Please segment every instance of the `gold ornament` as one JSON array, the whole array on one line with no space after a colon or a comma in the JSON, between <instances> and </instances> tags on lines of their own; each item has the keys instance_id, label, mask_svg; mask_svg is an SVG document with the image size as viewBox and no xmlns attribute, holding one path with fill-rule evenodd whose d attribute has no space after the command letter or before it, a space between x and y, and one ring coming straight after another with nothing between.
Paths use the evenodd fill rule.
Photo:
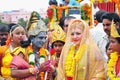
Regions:
<instances>
[{"instance_id":1,"label":"gold ornament","mask_svg":"<svg viewBox=\"0 0 120 80\"><path fill-rule=\"evenodd\" d=\"M120 37L120 36L117 31L114 24L114 21L112 21L111 28L111 36L115 38L118 37Z\"/></svg>"},{"instance_id":2,"label":"gold ornament","mask_svg":"<svg viewBox=\"0 0 120 80\"><path fill-rule=\"evenodd\" d=\"M65 33L59 25L58 25L52 33L52 42L59 41L57 40L65 42L66 34Z\"/></svg>"}]
</instances>

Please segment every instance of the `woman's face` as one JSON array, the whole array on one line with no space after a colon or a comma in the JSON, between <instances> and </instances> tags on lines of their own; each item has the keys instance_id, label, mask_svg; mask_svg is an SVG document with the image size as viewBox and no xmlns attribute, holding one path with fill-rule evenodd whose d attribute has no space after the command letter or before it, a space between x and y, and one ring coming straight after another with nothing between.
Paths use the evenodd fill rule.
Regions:
<instances>
[{"instance_id":1,"label":"woman's face","mask_svg":"<svg viewBox=\"0 0 120 80\"><path fill-rule=\"evenodd\" d=\"M20 45L20 41L24 40L26 37L26 33L23 27L16 27L12 33L12 38L13 42L19 45Z\"/></svg>"},{"instance_id":2,"label":"woman's face","mask_svg":"<svg viewBox=\"0 0 120 80\"><path fill-rule=\"evenodd\" d=\"M77 28L72 28L71 31L71 35L72 41L75 45L79 45L81 41L82 37L82 33L83 31L79 28L75 27Z\"/></svg>"},{"instance_id":3,"label":"woman's face","mask_svg":"<svg viewBox=\"0 0 120 80\"><path fill-rule=\"evenodd\" d=\"M120 53L120 43L118 43L118 41L114 38L110 37L110 43L109 48L114 52L115 51L119 53Z\"/></svg>"},{"instance_id":4,"label":"woman's face","mask_svg":"<svg viewBox=\"0 0 120 80\"><path fill-rule=\"evenodd\" d=\"M41 31L38 35L31 39L32 43L32 45L38 48L41 48L45 43L47 39L47 32L45 31Z\"/></svg>"}]
</instances>

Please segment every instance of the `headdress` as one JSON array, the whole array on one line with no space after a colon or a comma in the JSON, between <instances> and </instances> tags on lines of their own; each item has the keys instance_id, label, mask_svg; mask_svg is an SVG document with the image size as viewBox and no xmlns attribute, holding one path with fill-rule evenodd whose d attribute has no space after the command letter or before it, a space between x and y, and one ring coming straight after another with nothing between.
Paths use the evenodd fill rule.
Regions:
<instances>
[{"instance_id":1,"label":"headdress","mask_svg":"<svg viewBox=\"0 0 120 80\"><path fill-rule=\"evenodd\" d=\"M40 17L39 13L38 13L34 11L33 11L31 15L30 19L27 26L28 36L32 35L36 35L40 32L43 31L47 31L47 28L45 24L40 18Z\"/></svg>"},{"instance_id":2,"label":"headdress","mask_svg":"<svg viewBox=\"0 0 120 80\"><path fill-rule=\"evenodd\" d=\"M114 21L112 19L111 30L111 36L115 38L118 37L120 37L120 36L116 28L115 29Z\"/></svg>"},{"instance_id":3,"label":"headdress","mask_svg":"<svg viewBox=\"0 0 120 80\"><path fill-rule=\"evenodd\" d=\"M52 42L59 41L61 41L65 42L66 34L65 33L59 25L58 25L52 33Z\"/></svg>"}]
</instances>

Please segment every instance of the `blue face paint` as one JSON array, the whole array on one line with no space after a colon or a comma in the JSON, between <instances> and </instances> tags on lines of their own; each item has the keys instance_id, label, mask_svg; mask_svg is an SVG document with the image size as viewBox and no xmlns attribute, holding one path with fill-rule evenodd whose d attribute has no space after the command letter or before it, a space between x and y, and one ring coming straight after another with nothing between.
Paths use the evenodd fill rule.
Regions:
<instances>
[{"instance_id":1,"label":"blue face paint","mask_svg":"<svg viewBox=\"0 0 120 80\"><path fill-rule=\"evenodd\" d=\"M47 39L47 32L45 31L41 31L38 35L33 38L32 38L31 42L32 40L32 45L35 47L40 48L44 45Z\"/></svg>"}]
</instances>

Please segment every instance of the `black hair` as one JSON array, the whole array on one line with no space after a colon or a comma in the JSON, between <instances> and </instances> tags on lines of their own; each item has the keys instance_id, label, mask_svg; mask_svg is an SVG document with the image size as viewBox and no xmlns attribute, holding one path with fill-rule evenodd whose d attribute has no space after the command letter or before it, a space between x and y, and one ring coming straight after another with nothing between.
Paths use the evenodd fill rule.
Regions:
<instances>
[{"instance_id":1,"label":"black hair","mask_svg":"<svg viewBox=\"0 0 120 80\"><path fill-rule=\"evenodd\" d=\"M20 41L20 43L21 47L25 48L29 46L31 42L31 39L29 37L28 40L24 40Z\"/></svg>"},{"instance_id":2,"label":"black hair","mask_svg":"<svg viewBox=\"0 0 120 80\"><path fill-rule=\"evenodd\" d=\"M61 19L60 17L60 23L59 24L62 29L63 29L65 18L66 17L62 17Z\"/></svg>"},{"instance_id":3,"label":"black hair","mask_svg":"<svg viewBox=\"0 0 120 80\"><path fill-rule=\"evenodd\" d=\"M102 22L103 20L103 19L107 19L111 21L114 20L114 23L119 22L120 22L120 19L118 14L116 13L112 13L106 12L108 13L104 13L102 16Z\"/></svg>"},{"instance_id":4,"label":"black hair","mask_svg":"<svg viewBox=\"0 0 120 80\"><path fill-rule=\"evenodd\" d=\"M55 0L49 0L49 5L56 5L57 7L58 3L56 0Z\"/></svg>"},{"instance_id":5,"label":"black hair","mask_svg":"<svg viewBox=\"0 0 120 80\"><path fill-rule=\"evenodd\" d=\"M108 12L103 14L101 19L102 19L103 22L103 19L107 19L111 21L112 21L112 17L110 13Z\"/></svg>"},{"instance_id":6,"label":"black hair","mask_svg":"<svg viewBox=\"0 0 120 80\"><path fill-rule=\"evenodd\" d=\"M5 23L1 24L0 25L0 32L9 32L10 28L9 28L8 24L3 24Z\"/></svg>"},{"instance_id":7,"label":"black hair","mask_svg":"<svg viewBox=\"0 0 120 80\"><path fill-rule=\"evenodd\" d=\"M10 30L11 32L20 25L16 24L10 27L12 28Z\"/></svg>"},{"instance_id":8,"label":"black hair","mask_svg":"<svg viewBox=\"0 0 120 80\"><path fill-rule=\"evenodd\" d=\"M100 10L95 14L95 18L98 22L102 23L102 19L101 18L104 13L106 13L106 11Z\"/></svg>"},{"instance_id":9,"label":"black hair","mask_svg":"<svg viewBox=\"0 0 120 80\"><path fill-rule=\"evenodd\" d=\"M53 48L54 47L54 43L57 42L59 42L63 44L64 45L66 43L60 40L56 40L58 41L53 42L51 46Z\"/></svg>"},{"instance_id":10,"label":"black hair","mask_svg":"<svg viewBox=\"0 0 120 80\"><path fill-rule=\"evenodd\" d=\"M108 42L105 48L106 48L106 52L108 48L109 48L110 42Z\"/></svg>"},{"instance_id":11,"label":"black hair","mask_svg":"<svg viewBox=\"0 0 120 80\"><path fill-rule=\"evenodd\" d=\"M120 37L116 37L115 39L117 40L120 45ZM120 28L117 28L117 31L120 36Z\"/></svg>"},{"instance_id":12,"label":"black hair","mask_svg":"<svg viewBox=\"0 0 120 80\"><path fill-rule=\"evenodd\" d=\"M8 25L11 30L11 28L12 26L17 25L15 23L11 23L9 24Z\"/></svg>"},{"instance_id":13,"label":"black hair","mask_svg":"<svg viewBox=\"0 0 120 80\"><path fill-rule=\"evenodd\" d=\"M13 24L15 25L11 26L10 32L14 31L14 29L20 26L24 28L25 32L27 30L22 26L18 24Z\"/></svg>"},{"instance_id":14,"label":"black hair","mask_svg":"<svg viewBox=\"0 0 120 80\"><path fill-rule=\"evenodd\" d=\"M118 22L120 22L120 18L118 14L113 12L112 14L111 12L111 15L115 23Z\"/></svg>"}]
</instances>

